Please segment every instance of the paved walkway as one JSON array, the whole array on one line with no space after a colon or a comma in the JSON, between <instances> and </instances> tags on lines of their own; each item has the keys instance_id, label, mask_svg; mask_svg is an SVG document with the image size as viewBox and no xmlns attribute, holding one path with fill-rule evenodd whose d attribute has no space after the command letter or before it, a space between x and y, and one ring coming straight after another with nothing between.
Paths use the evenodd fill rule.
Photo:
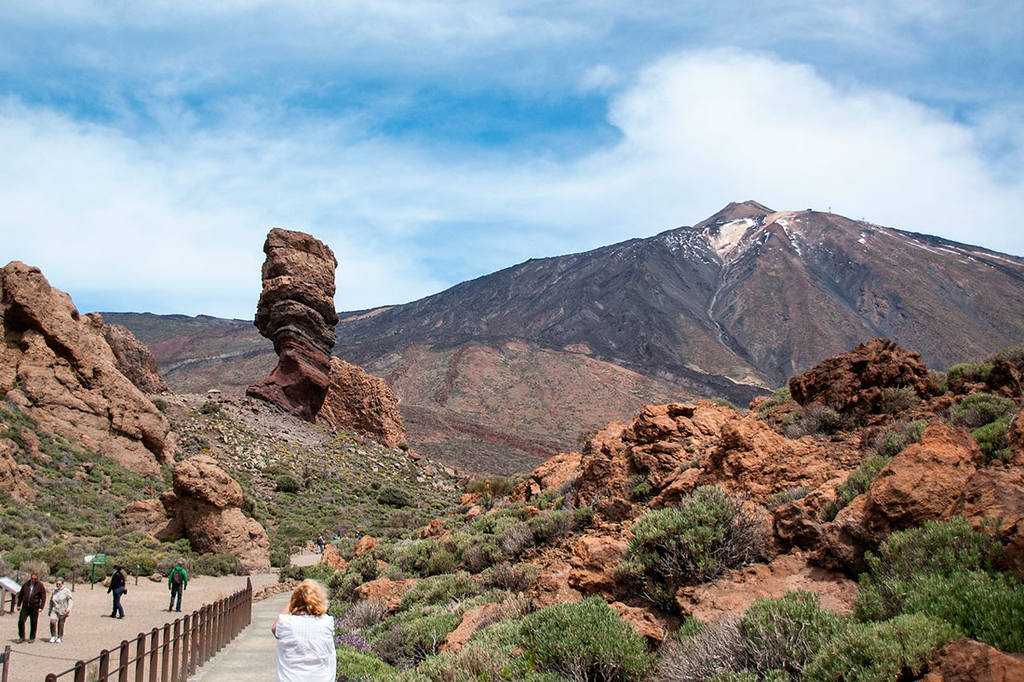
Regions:
<instances>
[{"instance_id":1,"label":"paved walkway","mask_svg":"<svg viewBox=\"0 0 1024 682\"><path fill-rule=\"evenodd\" d=\"M272 682L275 676L276 666L276 641L271 633L270 629L276 618L286 607L292 593L286 592L253 604L253 622L221 651L189 678L189 682Z\"/></svg>"}]
</instances>

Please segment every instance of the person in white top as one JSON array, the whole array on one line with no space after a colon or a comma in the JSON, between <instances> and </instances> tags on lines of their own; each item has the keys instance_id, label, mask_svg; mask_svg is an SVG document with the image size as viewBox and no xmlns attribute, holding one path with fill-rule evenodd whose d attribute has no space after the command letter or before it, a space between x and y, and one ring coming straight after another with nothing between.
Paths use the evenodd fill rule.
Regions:
<instances>
[{"instance_id":1,"label":"person in white top","mask_svg":"<svg viewBox=\"0 0 1024 682\"><path fill-rule=\"evenodd\" d=\"M334 619L327 614L327 597L325 588L314 580L304 580L294 590L287 608L276 620L271 629L277 640L277 662L275 682L336 682L336 651L334 637Z\"/></svg>"},{"instance_id":2,"label":"person in white top","mask_svg":"<svg viewBox=\"0 0 1024 682\"><path fill-rule=\"evenodd\" d=\"M64 584L62 578L57 578L54 591L50 598L49 609L50 628L51 636L48 642L60 644L64 635L65 621L70 614L73 604L72 592Z\"/></svg>"}]
</instances>

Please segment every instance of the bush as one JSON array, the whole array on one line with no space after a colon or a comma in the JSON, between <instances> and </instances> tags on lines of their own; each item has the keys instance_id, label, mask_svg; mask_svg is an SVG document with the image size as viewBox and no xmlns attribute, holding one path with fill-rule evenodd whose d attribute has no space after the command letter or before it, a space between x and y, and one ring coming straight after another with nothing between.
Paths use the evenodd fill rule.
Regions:
<instances>
[{"instance_id":1,"label":"bush","mask_svg":"<svg viewBox=\"0 0 1024 682\"><path fill-rule=\"evenodd\" d=\"M859 468L849 474L848 479L838 486L836 499L826 502L821 509L821 518L826 521L833 521L838 513L850 503L855 497L866 492L885 466L891 461L891 457L877 455L869 457L863 461Z\"/></svg>"},{"instance_id":2,"label":"bush","mask_svg":"<svg viewBox=\"0 0 1024 682\"><path fill-rule=\"evenodd\" d=\"M494 476L483 478L474 478L466 485L466 491L470 493L489 493L495 496L501 497L509 494L518 482L516 478L503 476Z\"/></svg>"},{"instance_id":3,"label":"bush","mask_svg":"<svg viewBox=\"0 0 1024 682\"><path fill-rule=\"evenodd\" d=\"M573 524L573 515L571 511L565 510L554 510L531 518L527 523L533 533L535 539L538 543L551 542L563 536L572 530Z\"/></svg>"},{"instance_id":4,"label":"bush","mask_svg":"<svg viewBox=\"0 0 1024 682\"><path fill-rule=\"evenodd\" d=\"M18 566L18 570L28 575L35 574L43 581L50 575L50 570L47 564L43 561L36 559L22 560Z\"/></svg>"},{"instance_id":5,"label":"bush","mask_svg":"<svg viewBox=\"0 0 1024 682\"><path fill-rule=\"evenodd\" d=\"M890 414L897 414L906 410L917 404L920 400L915 391L909 387L885 387L882 391L879 401L878 410L883 413Z\"/></svg>"},{"instance_id":6,"label":"bush","mask_svg":"<svg viewBox=\"0 0 1024 682\"><path fill-rule=\"evenodd\" d=\"M499 543L502 551L506 556L514 558L519 556L524 550L534 545L534 534L529 525L523 522L517 522L510 525L501 536Z\"/></svg>"},{"instance_id":7,"label":"bush","mask_svg":"<svg viewBox=\"0 0 1024 682\"><path fill-rule=\"evenodd\" d=\"M477 538L463 549L461 556L463 566L471 572L477 573L495 564L504 558L503 550L495 543L483 538ZM451 570L455 569L454 565Z\"/></svg>"},{"instance_id":8,"label":"bush","mask_svg":"<svg viewBox=\"0 0 1024 682\"><path fill-rule=\"evenodd\" d=\"M751 562L762 555L767 540L764 525L744 510L741 501L730 498L723 490L705 485L682 499L678 507L646 511L632 526L633 537L630 541L619 570L635 576L647 576L671 587L688 582L705 582L717 576L726 569Z\"/></svg>"},{"instance_id":9,"label":"bush","mask_svg":"<svg viewBox=\"0 0 1024 682\"><path fill-rule=\"evenodd\" d=\"M916 420L901 424L894 429L879 435L871 445L878 455L891 458L898 454L909 445L920 441L920 437L927 425L927 420Z\"/></svg>"},{"instance_id":10,"label":"bush","mask_svg":"<svg viewBox=\"0 0 1024 682\"><path fill-rule=\"evenodd\" d=\"M761 420L766 420L771 413L777 408L783 405L791 400L791 392L787 385L775 390L771 396L761 404L758 410L757 418Z\"/></svg>"},{"instance_id":11,"label":"bush","mask_svg":"<svg viewBox=\"0 0 1024 682\"><path fill-rule=\"evenodd\" d=\"M367 629L381 622L388 615L388 609L385 603L372 599L362 599L351 605L344 613L341 622L345 627L357 629Z\"/></svg>"},{"instance_id":12,"label":"bush","mask_svg":"<svg viewBox=\"0 0 1024 682\"><path fill-rule=\"evenodd\" d=\"M968 395L950 409L950 417L953 424L973 430L1005 417L1011 417L1017 410L1016 402L1008 398L980 392Z\"/></svg>"},{"instance_id":13,"label":"bush","mask_svg":"<svg viewBox=\"0 0 1024 682\"><path fill-rule=\"evenodd\" d=\"M742 670L746 664L746 646L738 617L725 617L702 629L692 628L685 638L667 639L660 649L660 661L654 679L667 682L689 682L695 680L708 680L720 675Z\"/></svg>"},{"instance_id":14,"label":"bush","mask_svg":"<svg viewBox=\"0 0 1024 682\"><path fill-rule=\"evenodd\" d=\"M289 493L298 493L301 489L301 483L295 476L288 474L283 474L276 478L275 486L277 491Z\"/></svg>"},{"instance_id":15,"label":"bush","mask_svg":"<svg viewBox=\"0 0 1024 682\"><path fill-rule=\"evenodd\" d=\"M600 598L592 597L579 602L558 604L532 614L523 619L519 633L524 650L523 656L534 662L539 671L556 673L571 680L599 680L608 682L641 679L653 666L653 659L646 651L644 640L632 627L622 622L611 608Z\"/></svg>"},{"instance_id":16,"label":"bush","mask_svg":"<svg viewBox=\"0 0 1024 682\"><path fill-rule=\"evenodd\" d=\"M741 623L748 653L748 666L765 675L774 670L784 670L796 680L826 642L847 626L845 619L819 607L819 594L800 591L787 593L782 599L762 599L755 601L742 618Z\"/></svg>"},{"instance_id":17,"label":"bush","mask_svg":"<svg viewBox=\"0 0 1024 682\"><path fill-rule=\"evenodd\" d=\"M989 380L993 367L992 363L963 363L955 365L947 370L947 386L954 391L963 391L968 383L984 383Z\"/></svg>"},{"instance_id":18,"label":"bush","mask_svg":"<svg viewBox=\"0 0 1024 682\"><path fill-rule=\"evenodd\" d=\"M798 438L805 435L821 436L830 435L841 429L844 422L842 415L833 408L817 403L812 403L803 409L785 429L785 435L790 438Z\"/></svg>"},{"instance_id":19,"label":"bush","mask_svg":"<svg viewBox=\"0 0 1024 682\"><path fill-rule=\"evenodd\" d=\"M774 493L769 497L766 503L766 507L770 510L775 509L783 505L796 500L801 499L807 495L810 491L807 487L802 486L794 487Z\"/></svg>"},{"instance_id":20,"label":"bush","mask_svg":"<svg viewBox=\"0 0 1024 682\"><path fill-rule=\"evenodd\" d=\"M1007 436L1012 417L1006 416L990 423L972 430L972 434L983 454L986 463L996 460L1007 462L1012 460L1013 454L1009 448Z\"/></svg>"},{"instance_id":21,"label":"bush","mask_svg":"<svg viewBox=\"0 0 1024 682\"><path fill-rule=\"evenodd\" d=\"M242 570L241 566L234 554L226 553L221 554L204 554L199 556L196 566L196 572L200 574L215 576L228 575L242 575Z\"/></svg>"},{"instance_id":22,"label":"bush","mask_svg":"<svg viewBox=\"0 0 1024 682\"><path fill-rule=\"evenodd\" d=\"M630 496L633 501L637 502L641 502L649 498L653 494L654 490L652 486L648 481L646 477L642 475L630 475L627 485L630 487Z\"/></svg>"},{"instance_id":23,"label":"bush","mask_svg":"<svg viewBox=\"0 0 1024 682\"><path fill-rule=\"evenodd\" d=\"M417 606L442 604L457 599L476 594L478 590L473 581L467 573L463 573L432 576L421 580L403 595L400 605L400 610L407 610Z\"/></svg>"},{"instance_id":24,"label":"bush","mask_svg":"<svg viewBox=\"0 0 1024 682\"><path fill-rule=\"evenodd\" d=\"M272 567L283 568L290 566L290 553L288 548L279 546L271 550L269 559Z\"/></svg>"},{"instance_id":25,"label":"bush","mask_svg":"<svg viewBox=\"0 0 1024 682\"><path fill-rule=\"evenodd\" d=\"M839 633L825 645L807 668L804 679L810 682L844 682L848 680L872 680L883 681L916 678L923 672L941 646L958 635L957 631L947 623L920 615L903 615L883 623L854 624Z\"/></svg>"},{"instance_id":26,"label":"bush","mask_svg":"<svg viewBox=\"0 0 1024 682\"><path fill-rule=\"evenodd\" d=\"M503 562L492 567L489 571L482 575L485 586L496 587L515 592L525 591L533 580L536 569L532 564L511 564L507 562Z\"/></svg>"},{"instance_id":27,"label":"bush","mask_svg":"<svg viewBox=\"0 0 1024 682\"><path fill-rule=\"evenodd\" d=\"M382 489L377 497L378 503L398 508L405 507L412 504L412 500L407 492L397 487L389 486Z\"/></svg>"},{"instance_id":28,"label":"bush","mask_svg":"<svg viewBox=\"0 0 1024 682\"><path fill-rule=\"evenodd\" d=\"M339 645L337 649L337 682L362 682L391 680L394 676L394 669L381 660L374 654L351 646Z\"/></svg>"}]
</instances>

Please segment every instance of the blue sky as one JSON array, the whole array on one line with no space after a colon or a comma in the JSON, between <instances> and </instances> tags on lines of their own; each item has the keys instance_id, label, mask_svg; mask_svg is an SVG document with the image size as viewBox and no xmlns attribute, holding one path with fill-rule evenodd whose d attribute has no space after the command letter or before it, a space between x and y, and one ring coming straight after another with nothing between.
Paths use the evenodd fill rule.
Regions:
<instances>
[{"instance_id":1,"label":"blue sky","mask_svg":"<svg viewBox=\"0 0 1024 682\"><path fill-rule=\"evenodd\" d=\"M16 259L40 266L53 284L69 292L81 310L126 310L252 318L258 298L262 240L273 225L307 231L327 242L339 256L337 307L355 309L408 301L526 259L574 252L699 221L731 200L755 199L777 209L812 207L1024 255L1024 4L1013 2L620 2L602 0L548 2L375 0L346 2L227 0L219 3L39 1L0 6L0 261Z\"/></svg>"}]
</instances>

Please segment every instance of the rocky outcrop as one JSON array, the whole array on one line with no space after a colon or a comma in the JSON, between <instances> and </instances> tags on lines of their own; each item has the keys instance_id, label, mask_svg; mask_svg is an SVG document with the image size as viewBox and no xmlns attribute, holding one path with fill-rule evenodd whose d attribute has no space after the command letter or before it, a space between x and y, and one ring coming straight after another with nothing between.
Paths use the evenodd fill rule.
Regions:
<instances>
[{"instance_id":1,"label":"rocky outcrop","mask_svg":"<svg viewBox=\"0 0 1024 682\"><path fill-rule=\"evenodd\" d=\"M969 479L963 490L963 502L956 512L968 520L974 527L980 527L983 522L994 523L1000 540L1004 546L1001 558L1001 568L1015 572L1019 580L1024 580L1024 472L1019 468L1001 467L980 470Z\"/></svg>"},{"instance_id":2,"label":"rocky outcrop","mask_svg":"<svg viewBox=\"0 0 1024 682\"><path fill-rule=\"evenodd\" d=\"M615 574L615 570L627 548L627 543L619 538L585 535L579 539L574 549L571 561L573 569L568 576L568 585L584 594L600 594L607 599L611 599L619 580Z\"/></svg>"},{"instance_id":3,"label":"rocky outcrop","mask_svg":"<svg viewBox=\"0 0 1024 682\"><path fill-rule=\"evenodd\" d=\"M1024 408L1022 408L1012 420L1007 436L1008 446L1014 454L1014 458L1018 465L1024 464Z\"/></svg>"},{"instance_id":4,"label":"rocky outcrop","mask_svg":"<svg viewBox=\"0 0 1024 682\"><path fill-rule=\"evenodd\" d=\"M319 563L324 565L335 571L339 570L343 570L348 567L348 562L343 558L337 548L331 544L325 546Z\"/></svg>"},{"instance_id":5,"label":"rocky outcrop","mask_svg":"<svg viewBox=\"0 0 1024 682\"><path fill-rule=\"evenodd\" d=\"M612 602L609 606L614 610L622 621L632 627L649 642L652 646L656 646L664 640L668 632L664 623L647 609L630 606L620 602Z\"/></svg>"},{"instance_id":6,"label":"rocky outcrop","mask_svg":"<svg viewBox=\"0 0 1024 682\"><path fill-rule=\"evenodd\" d=\"M335 429L345 429L364 434L386 447L397 447L408 440L396 397L384 380L366 373L362 368L332 357L329 364L329 381L322 405L316 415L315 421Z\"/></svg>"},{"instance_id":7,"label":"rocky outcrop","mask_svg":"<svg viewBox=\"0 0 1024 682\"><path fill-rule=\"evenodd\" d=\"M354 556L358 557L374 550L378 544L377 540L371 536L367 535L362 537L355 543L354 550Z\"/></svg>"},{"instance_id":8,"label":"rocky outcrop","mask_svg":"<svg viewBox=\"0 0 1024 682\"><path fill-rule=\"evenodd\" d=\"M269 567L269 538L261 525L253 519L245 517L240 508L243 499L240 486L207 455L198 455L179 462L173 469L173 490L164 493L157 499L131 503L122 510L120 522L125 527L143 530L160 539L186 536L193 549L201 553L229 553L235 555L244 570L256 570Z\"/></svg>"},{"instance_id":9,"label":"rocky outcrop","mask_svg":"<svg viewBox=\"0 0 1024 682\"><path fill-rule=\"evenodd\" d=\"M25 501L31 501L35 499L35 492L28 482L32 480L32 469L27 465L19 465L13 455L19 449L13 440L5 438L0 438L0 490L16 500Z\"/></svg>"},{"instance_id":10,"label":"rocky outcrop","mask_svg":"<svg viewBox=\"0 0 1024 682\"><path fill-rule=\"evenodd\" d=\"M308 421L312 421L323 404L329 382L330 354L336 339L335 327L338 317L334 305L336 259L330 248L308 234L275 228L269 232L264 245L266 257L262 270L263 287L254 323L262 335L272 340L279 358L278 365L264 381L249 387L248 395L268 401Z\"/></svg>"},{"instance_id":11,"label":"rocky outcrop","mask_svg":"<svg viewBox=\"0 0 1024 682\"><path fill-rule=\"evenodd\" d=\"M468 610L463 615L460 624L449 634L437 649L442 652L456 653L462 649L473 635L481 629L500 619L503 608L500 603L488 603Z\"/></svg>"},{"instance_id":12,"label":"rocky outcrop","mask_svg":"<svg viewBox=\"0 0 1024 682\"><path fill-rule=\"evenodd\" d=\"M540 464L527 478L516 485L510 495L510 501L527 502L545 491L556 489L573 484L580 474L582 455L576 452L570 452L557 455Z\"/></svg>"},{"instance_id":13,"label":"rocky outcrop","mask_svg":"<svg viewBox=\"0 0 1024 682\"><path fill-rule=\"evenodd\" d=\"M114 354L103 335L103 321L98 314L80 315L67 294L51 287L39 269L14 261L0 271L0 390L13 403L38 421L42 427L76 440L86 447L110 457L120 465L137 473L154 476L159 473L159 465L172 461L174 446L167 420L146 396L119 371Z\"/></svg>"},{"instance_id":14,"label":"rocky outcrop","mask_svg":"<svg viewBox=\"0 0 1024 682\"><path fill-rule=\"evenodd\" d=\"M355 588L354 593L359 600L372 600L383 604L389 613L397 610L405 593L419 582L414 578L398 580L382 577L362 584Z\"/></svg>"},{"instance_id":15,"label":"rocky outcrop","mask_svg":"<svg viewBox=\"0 0 1024 682\"><path fill-rule=\"evenodd\" d=\"M930 397L939 391L918 353L906 351L888 339L878 338L859 345L850 352L829 358L807 372L790 379L789 386L793 399L801 405L816 403L824 404L842 412L876 413L881 405L884 388L910 388L918 397Z\"/></svg>"},{"instance_id":16,"label":"rocky outcrop","mask_svg":"<svg viewBox=\"0 0 1024 682\"><path fill-rule=\"evenodd\" d=\"M148 394L169 392L169 387L159 374L157 361L146 345L139 341L130 330L120 325L103 324L103 335L114 355L117 369L141 391Z\"/></svg>"},{"instance_id":17,"label":"rocky outcrop","mask_svg":"<svg viewBox=\"0 0 1024 682\"><path fill-rule=\"evenodd\" d=\"M1024 656L1005 654L986 644L968 639L958 639L945 644L933 660L928 673L922 678L922 682L1012 682L1016 680L1024 680Z\"/></svg>"},{"instance_id":18,"label":"rocky outcrop","mask_svg":"<svg viewBox=\"0 0 1024 682\"><path fill-rule=\"evenodd\" d=\"M539 571L528 590L531 605L536 611L560 603L573 602L582 600L583 596L580 592L570 587L568 583L568 579L573 569L569 563L558 559L540 567Z\"/></svg>"}]
</instances>

